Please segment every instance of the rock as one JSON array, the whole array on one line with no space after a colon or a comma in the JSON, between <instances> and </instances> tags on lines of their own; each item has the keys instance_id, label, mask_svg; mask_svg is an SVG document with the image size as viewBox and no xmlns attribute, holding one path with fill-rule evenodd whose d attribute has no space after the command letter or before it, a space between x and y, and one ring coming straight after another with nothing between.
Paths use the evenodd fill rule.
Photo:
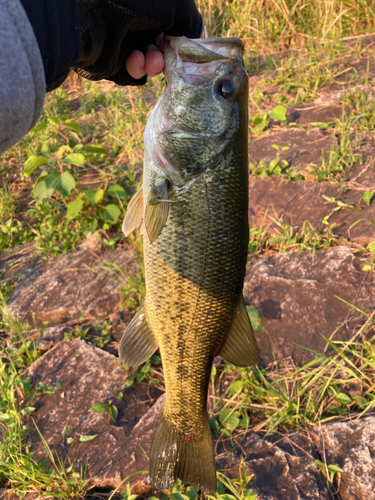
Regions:
<instances>
[{"instance_id":1,"label":"rock","mask_svg":"<svg viewBox=\"0 0 375 500\"><path fill-rule=\"evenodd\" d=\"M34 317L37 326L44 322L52 323L56 325L82 317L89 319L114 311L122 297L120 289L126 282L126 273L137 269L137 265L132 248L119 246L115 251L93 251L91 239L89 244L83 244L78 251L65 256L53 259L47 262L39 261L23 270L22 275L17 281L15 290L9 304L9 309L13 315L18 315L21 321L34 324ZM123 272L122 276L118 273L115 267L111 268L111 264L116 264Z\"/></svg>"},{"instance_id":2,"label":"rock","mask_svg":"<svg viewBox=\"0 0 375 500\"><path fill-rule=\"evenodd\" d=\"M301 366L314 357L305 347L323 354L326 342L322 336L336 340L348 340L354 331L363 321L357 313L356 320L349 324L341 325L353 315L353 310L338 297L366 312L373 312L373 304L374 284L371 275L362 271L362 253L357 254L349 247L341 246L316 252L314 256L312 252L294 253L281 253L254 260L247 266L244 288L245 303L256 307L260 311L263 330L255 332L260 350L261 364L267 365L276 359L291 357L296 365Z\"/></svg>"},{"instance_id":3,"label":"rock","mask_svg":"<svg viewBox=\"0 0 375 500\"><path fill-rule=\"evenodd\" d=\"M249 151L250 161L257 164L262 161L269 165L271 160L276 159L277 151L271 146L276 144L282 148L286 146L290 149L281 153L280 158L287 161L294 166L303 167L314 165L319 167L322 162L322 150L328 155L331 147L335 142L335 137L315 127L307 131L301 130L297 128L292 128L276 131L271 131L266 135L250 142L249 147Z\"/></svg>"},{"instance_id":4,"label":"rock","mask_svg":"<svg viewBox=\"0 0 375 500\"><path fill-rule=\"evenodd\" d=\"M348 114L353 110L347 105L343 106L339 102L344 93L344 91L331 94L322 97L313 103L304 104L288 108L287 115L288 119L302 126L306 126L310 124L319 123L328 123L333 122L335 118L341 118L344 111ZM330 97L334 100L326 102ZM339 96L337 100L335 95Z\"/></svg>"},{"instance_id":5,"label":"rock","mask_svg":"<svg viewBox=\"0 0 375 500\"><path fill-rule=\"evenodd\" d=\"M241 443L242 453L239 448L235 451L218 460L218 468L229 469L228 475L235 477L239 476L238 466L241 454L246 453L244 462L248 474L255 474L248 486L254 490L262 500L330 500L330 496L321 478L314 462L315 456L314 448L306 436L299 433L281 436L280 434L264 438L257 434L251 434Z\"/></svg>"},{"instance_id":6,"label":"rock","mask_svg":"<svg viewBox=\"0 0 375 500\"><path fill-rule=\"evenodd\" d=\"M51 327L47 328L43 333L41 338L36 343L36 347L43 352L45 352L49 350L53 347L59 342L64 339L64 334L70 330L72 326L63 325L59 325L61 326Z\"/></svg>"},{"instance_id":7,"label":"rock","mask_svg":"<svg viewBox=\"0 0 375 500\"><path fill-rule=\"evenodd\" d=\"M312 435L322 460L328 465L334 464L342 468L344 472L335 476L336 484L341 500L369 500L375 498L375 415L357 420L336 422L324 424L320 427L314 427Z\"/></svg>"},{"instance_id":8,"label":"rock","mask_svg":"<svg viewBox=\"0 0 375 500\"><path fill-rule=\"evenodd\" d=\"M362 199L364 189L359 191L349 187L343 194L341 185L325 183L315 183L304 181L285 181L281 177L261 178L254 176L249 177L249 218L250 226L259 226L263 223L263 228L269 226L268 230L271 234L276 236L282 232L275 221L277 219L288 225L292 224L296 231L301 231L304 222L308 221L314 229L321 233L326 233L329 226L334 224L333 233L341 237L365 246L375 239L375 213L375 200L368 207ZM337 201L353 206L355 208L343 208L333 211L338 207ZM332 202L328 201L324 196L337 200ZM323 219L328 217L327 224L323 224ZM363 179L367 178L364 173Z\"/></svg>"},{"instance_id":9,"label":"rock","mask_svg":"<svg viewBox=\"0 0 375 500\"><path fill-rule=\"evenodd\" d=\"M142 447L148 455L150 449L151 437L162 403L160 399L154 404L163 391L144 383L136 383L127 389L123 388L127 376L115 357L102 350L89 345L80 338L68 342L64 339L30 366L29 374L34 384L41 381L48 387L60 384L53 394L39 392L35 400L25 405L36 408L32 415L38 428L46 440L52 452L57 454L67 465L70 461L77 470L88 462L88 473L92 477L92 485L103 487L107 486L115 487L131 473L149 469ZM95 403L111 401L118 411L117 422L112 421L108 412L102 413L95 413L88 411ZM30 435L31 447L39 460L46 455L37 432L33 430ZM135 491L148 491L150 487L147 483L147 475L135 475L131 480ZM92 441L80 442L78 437L97 435ZM123 391L123 396L116 399L116 393ZM67 438L75 438L71 444L67 444ZM61 435L65 427L66 435Z\"/></svg>"}]
</instances>

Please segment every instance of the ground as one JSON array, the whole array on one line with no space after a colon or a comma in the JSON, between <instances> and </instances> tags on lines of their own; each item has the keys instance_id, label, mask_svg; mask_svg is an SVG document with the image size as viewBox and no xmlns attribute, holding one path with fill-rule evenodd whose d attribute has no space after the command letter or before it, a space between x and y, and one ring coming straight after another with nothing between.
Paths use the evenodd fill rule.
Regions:
<instances>
[{"instance_id":1,"label":"ground","mask_svg":"<svg viewBox=\"0 0 375 500\"><path fill-rule=\"evenodd\" d=\"M244 59L250 76L249 179L250 242L244 294L260 350L260 366L239 370L216 357L209 392L209 409L220 479L218 499L372 499L374 494L375 376L374 320L375 218L375 35L369 35L256 57L249 51ZM119 228L128 202L141 180L144 124L165 83L160 78L143 89L121 89L108 82L90 83L71 76L64 86L48 97L43 117L31 133L1 158L0 285L2 296L0 387L0 485L4 499L15 493L30 499L42 494L62 498L95 497L166 496L151 489L147 476L150 441L164 393L162 366L157 352L141 369L131 370L119 363L117 349L122 333L145 296L140 234L124 238ZM196 498L196 491L177 486L166 495L177 500Z\"/></svg>"}]
</instances>

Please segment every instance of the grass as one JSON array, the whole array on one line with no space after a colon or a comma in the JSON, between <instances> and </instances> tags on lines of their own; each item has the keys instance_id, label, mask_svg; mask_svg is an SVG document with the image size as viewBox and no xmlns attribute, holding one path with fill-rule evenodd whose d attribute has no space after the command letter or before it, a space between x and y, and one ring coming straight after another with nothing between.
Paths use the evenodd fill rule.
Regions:
<instances>
[{"instance_id":1,"label":"grass","mask_svg":"<svg viewBox=\"0 0 375 500\"><path fill-rule=\"evenodd\" d=\"M290 223L286 223L277 214L273 206L274 217L268 216L270 206L268 206L259 227L251 223L250 232L248 258L263 256L268 252L286 252L290 251L294 252L311 251L314 258L315 251L321 249L335 246L341 243L347 243L346 240L340 239L334 232L335 224L328 224L330 213L326 222L326 232L320 232L314 228L309 221L304 221L301 227L294 226L292 219ZM267 218L273 222L266 225Z\"/></svg>"},{"instance_id":2,"label":"grass","mask_svg":"<svg viewBox=\"0 0 375 500\"><path fill-rule=\"evenodd\" d=\"M213 375L219 370L220 375L211 377L212 399L211 422L218 436L231 439L238 438L251 431L264 431L268 434L277 431L283 431L293 428L305 429L315 424L328 421L338 416L359 418L375 407L375 395L373 390L375 383L375 324L374 313L369 315L357 310L364 319L362 327L355 333L350 341L336 341L327 339L327 346L336 353L330 356L313 352L313 359L300 368L296 368L291 359L283 363L275 362L267 370L259 367L247 368L238 368L224 364L214 367ZM222 396L217 396L222 378L229 378L231 382L226 392Z\"/></svg>"},{"instance_id":3,"label":"grass","mask_svg":"<svg viewBox=\"0 0 375 500\"><path fill-rule=\"evenodd\" d=\"M209 36L240 36L253 51L269 52L304 46L311 40L329 41L355 34L360 34L372 30L375 26L375 13L373 3L369 0L350 0L339 1L319 0L303 3L298 0L223 0L197 0L197 5L203 15L207 30Z\"/></svg>"}]
</instances>

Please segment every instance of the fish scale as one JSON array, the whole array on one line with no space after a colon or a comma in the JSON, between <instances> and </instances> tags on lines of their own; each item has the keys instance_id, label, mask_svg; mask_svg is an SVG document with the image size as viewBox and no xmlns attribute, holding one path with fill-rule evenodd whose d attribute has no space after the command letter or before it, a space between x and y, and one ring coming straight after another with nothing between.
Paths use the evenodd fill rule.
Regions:
<instances>
[{"instance_id":1,"label":"fish scale","mask_svg":"<svg viewBox=\"0 0 375 500\"><path fill-rule=\"evenodd\" d=\"M167 86L149 118L145 133L145 153L143 185L130 203L123 227L126 235L143 222L146 297L143 305L126 330L120 343L120 359L131 366L139 366L159 347L163 366L166 394L165 402L154 433L150 455L150 478L156 488L169 488L177 478L211 494L216 490L215 460L207 412L207 393L213 358L218 354L228 361L244 367L258 362L258 350L242 295L247 256L248 236L248 193L247 110L248 78L242 63L242 42L238 39L219 39L193 40L169 37L165 49Z\"/></svg>"}]
</instances>

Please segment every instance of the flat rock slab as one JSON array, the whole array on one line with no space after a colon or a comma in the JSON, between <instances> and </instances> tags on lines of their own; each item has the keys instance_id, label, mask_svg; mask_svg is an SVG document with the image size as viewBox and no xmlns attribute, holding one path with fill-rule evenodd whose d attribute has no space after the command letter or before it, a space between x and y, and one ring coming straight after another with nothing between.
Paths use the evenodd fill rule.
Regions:
<instances>
[{"instance_id":1,"label":"flat rock slab","mask_svg":"<svg viewBox=\"0 0 375 500\"><path fill-rule=\"evenodd\" d=\"M277 152L273 145L277 145L282 148L287 146L289 149L281 153L280 158L298 167L314 166L320 166L322 162L322 151L324 151L326 160L332 144L335 144L335 136L324 132L316 127L306 131L296 128L291 128L277 131L271 130L265 135L257 139L251 141L249 145L249 153L250 161L257 164L261 162L268 164L276 158Z\"/></svg>"},{"instance_id":2,"label":"flat rock slab","mask_svg":"<svg viewBox=\"0 0 375 500\"><path fill-rule=\"evenodd\" d=\"M136 384L125 390L124 385L127 375L119 364L118 359L106 352L89 345L81 339L76 339L70 342L62 341L31 365L28 373L34 384L41 381L48 387L61 384L53 394L39 392L34 401L26 403L36 408L32 415L36 424L46 440L53 453L57 453L67 466L71 462L77 470L88 462L88 472L94 485L115 487L130 474L142 470L148 470L148 463L142 449L148 454L152 435L163 400L154 405L162 391L145 383ZM111 419L109 413L95 413L88 411L95 403L112 401L118 411L118 418L115 423ZM31 447L39 460L46 455L37 432L33 430L30 436ZM147 485L147 474L132 477L135 492L140 489L144 492L151 487ZM92 441L79 442L79 436L90 436L98 434ZM117 400L115 396L120 390L124 395ZM68 437L76 438L71 444L67 444ZM61 435L65 427L67 430L65 436Z\"/></svg>"},{"instance_id":3,"label":"flat rock slab","mask_svg":"<svg viewBox=\"0 0 375 500\"><path fill-rule=\"evenodd\" d=\"M13 315L18 315L21 321L34 325L34 317L37 326L44 322L58 324L83 317L88 318L112 312L121 300L120 287L126 284L126 273L138 268L132 247L119 247L114 251L102 251L83 243L79 250L63 257L53 259L47 262L40 261L35 265L29 266L23 269L21 277L17 281L15 290L9 304L9 309ZM124 274L119 274L111 264L118 266Z\"/></svg>"},{"instance_id":4,"label":"flat rock slab","mask_svg":"<svg viewBox=\"0 0 375 500\"><path fill-rule=\"evenodd\" d=\"M218 460L218 468L225 468L227 473L233 477L238 477L238 467L240 456L246 454L244 462L248 474L254 475L249 484L262 500L330 500L331 498L320 476L314 461L315 457L314 446L306 436L300 434L278 435L265 438L257 434L250 434L241 444L241 448Z\"/></svg>"},{"instance_id":5,"label":"flat rock slab","mask_svg":"<svg viewBox=\"0 0 375 500\"><path fill-rule=\"evenodd\" d=\"M323 102L309 103L288 108L287 113L287 118L293 122L295 122L302 126L306 126L310 124L319 123L332 123L337 118L341 118L344 112L349 115L352 110L351 106L341 104L335 100L334 102ZM343 96L344 92L341 93L340 98Z\"/></svg>"},{"instance_id":6,"label":"flat rock slab","mask_svg":"<svg viewBox=\"0 0 375 500\"><path fill-rule=\"evenodd\" d=\"M323 353L326 343L322 335L333 340L349 340L356 328L363 323L363 318L346 304L336 297L339 297L368 313L373 311L375 304L375 286L372 273L362 272L362 254L353 252L351 248L343 246L333 248L319 251L313 256L312 252L294 253L281 253L254 260L248 264L244 287L245 303L256 307L261 315L262 330L255 332L260 350L261 362L265 366L274 361L291 356L296 365L301 366L315 356L304 348ZM341 325L352 317L357 317L349 324Z\"/></svg>"},{"instance_id":7,"label":"flat rock slab","mask_svg":"<svg viewBox=\"0 0 375 500\"><path fill-rule=\"evenodd\" d=\"M342 193L342 186L337 184L321 183L315 183L304 181L286 181L279 177L261 178L254 176L249 177L249 218L250 226L259 226L263 223L263 228L269 226L268 231L274 235L283 234L275 219L288 226L292 224L296 231L301 231L305 221L309 222L314 229L321 233L327 232L327 227L334 224L333 233L340 237L365 245L375 240L375 199L368 207L362 198L364 190L351 189L349 185L346 192ZM353 206L357 208L345 208L335 211L333 210L338 207L337 200ZM321 221L332 213L332 215L327 219L328 225ZM335 199L337 201L328 201L324 196ZM363 179L367 179L366 171L363 175Z\"/></svg>"},{"instance_id":8,"label":"flat rock slab","mask_svg":"<svg viewBox=\"0 0 375 500\"><path fill-rule=\"evenodd\" d=\"M312 435L322 460L326 461L327 465L336 464L345 471L336 477L336 484L341 500L370 500L375 498L375 415L367 417L357 420L337 422L325 424L320 427L315 427Z\"/></svg>"}]
</instances>

